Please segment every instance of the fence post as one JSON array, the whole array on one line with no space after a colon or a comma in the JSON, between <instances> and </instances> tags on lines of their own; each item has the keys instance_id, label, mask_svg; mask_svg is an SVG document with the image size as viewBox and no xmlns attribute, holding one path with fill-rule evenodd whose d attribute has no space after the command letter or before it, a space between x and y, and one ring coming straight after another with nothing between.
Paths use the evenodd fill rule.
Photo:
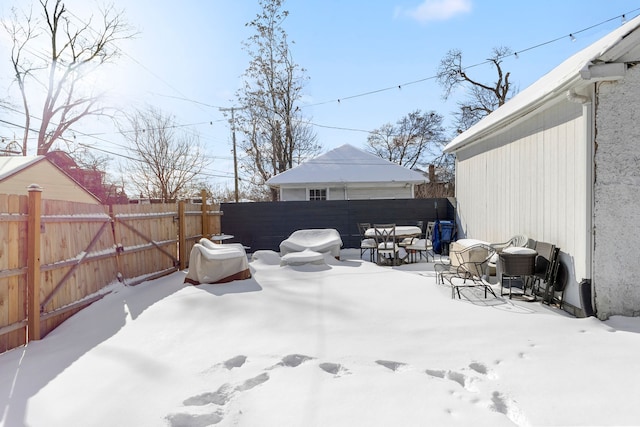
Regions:
<instances>
[{"instance_id":1,"label":"fence post","mask_svg":"<svg viewBox=\"0 0 640 427\"><path fill-rule=\"evenodd\" d=\"M28 188L29 195L28 206L28 223L27 234L28 238L27 247L27 261L28 317L28 341L37 340L41 339L40 324L40 260L41 224L41 196L42 188L36 184L31 184Z\"/></svg>"},{"instance_id":2,"label":"fence post","mask_svg":"<svg viewBox=\"0 0 640 427\"><path fill-rule=\"evenodd\" d=\"M202 203L201 207L202 211L202 236L206 238L210 238L209 228L208 207L206 197L207 195L206 190L202 189L201 192L201 197Z\"/></svg>"},{"instance_id":3,"label":"fence post","mask_svg":"<svg viewBox=\"0 0 640 427\"><path fill-rule=\"evenodd\" d=\"M179 253L179 269L183 271L186 267L187 262L186 239L186 201L179 201L178 206L178 223L179 233L178 237Z\"/></svg>"}]
</instances>

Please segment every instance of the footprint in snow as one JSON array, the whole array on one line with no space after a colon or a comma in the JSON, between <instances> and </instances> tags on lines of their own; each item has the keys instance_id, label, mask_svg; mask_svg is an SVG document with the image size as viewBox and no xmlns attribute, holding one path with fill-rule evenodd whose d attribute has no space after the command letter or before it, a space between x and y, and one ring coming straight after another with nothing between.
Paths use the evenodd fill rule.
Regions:
<instances>
[{"instance_id":1,"label":"footprint in snow","mask_svg":"<svg viewBox=\"0 0 640 427\"><path fill-rule=\"evenodd\" d=\"M331 363L327 362L329 363L320 363L319 366L322 370L337 377L350 373L349 370L340 364L336 363Z\"/></svg>"},{"instance_id":2,"label":"footprint in snow","mask_svg":"<svg viewBox=\"0 0 640 427\"><path fill-rule=\"evenodd\" d=\"M499 392L495 391L492 396L492 403L491 408L495 411L506 415L508 411L508 405L504 398Z\"/></svg>"},{"instance_id":3,"label":"footprint in snow","mask_svg":"<svg viewBox=\"0 0 640 427\"><path fill-rule=\"evenodd\" d=\"M446 379L450 380L458 384L468 391L474 392L478 392L476 385L475 386L476 379L465 375L459 372L453 371L435 370L431 370L427 369L425 372L429 375L437 378Z\"/></svg>"},{"instance_id":4,"label":"footprint in snow","mask_svg":"<svg viewBox=\"0 0 640 427\"><path fill-rule=\"evenodd\" d=\"M447 376L446 375L447 372L443 370L433 370L427 369L425 372L429 375L434 377L443 379Z\"/></svg>"},{"instance_id":5,"label":"footprint in snow","mask_svg":"<svg viewBox=\"0 0 640 427\"><path fill-rule=\"evenodd\" d=\"M213 403L220 406L224 405L231 399L233 392L231 385L227 383L222 385L217 391L204 393L190 397L183 402L184 405L189 406L202 406Z\"/></svg>"},{"instance_id":6,"label":"footprint in snow","mask_svg":"<svg viewBox=\"0 0 640 427\"><path fill-rule=\"evenodd\" d=\"M222 421L223 417L218 413L196 415L194 414L189 414L182 413L178 414L171 414L166 417L171 427L204 427L216 424Z\"/></svg>"},{"instance_id":7,"label":"footprint in snow","mask_svg":"<svg viewBox=\"0 0 640 427\"><path fill-rule=\"evenodd\" d=\"M222 368L229 370L242 367L247 361L247 356L241 355L237 355L223 362L218 363L210 367L203 371L203 373L210 373L218 370Z\"/></svg>"},{"instance_id":8,"label":"footprint in snow","mask_svg":"<svg viewBox=\"0 0 640 427\"><path fill-rule=\"evenodd\" d=\"M392 361L382 360L376 360L376 363L389 369L395 372L402 370L404 370L409 366L405 363Z\"/></svg>"},{"instance_id":9,"label":"footprint in snow","mask_svg":"<svg viewBox=\"0 0 640 427\"><path fill-rule=\"evenodd\" d=\"M251 389L265 382L269 379L269 375L267 373L263 373L255 377L244 381L241 385L237 386L235 390L240 391L246 391Z\"/></svg>"},{"instance_id":10,"label":"footprint in snow","mask_svg":"<svg viewBox=\"0 0 640 427\"><path fill-rule=\"evenodd\" d=\"M487 378L492 379L497 379L498 377L497 375L484 364L479 362L472 362L469 366L472 370L478 373L486 376Z\"/></svg>"},{"instance_id":11,"label":"footprint in snow","mask_svg":"<svg viewBox=\"0 0 640 427\"><path fill-rule=\"evenodd\" d=\"M192 396L183 401L183 405L188 406L205 406L211 404L222 406L226 405L233 397L234 392L242 392L250 390L267 381L269 377L268 373L263 373L255 377L250 378L234 388L230 384L225 383L214 392L208 392ZM219 409L214 412L207 414L193 414L183 413L171 414L166 417L171 427L203 427L217 424L223 420L224 413ZM225 361L225 366L240 367L246 358L238 356L228 361L228 366Z\"/></svg>"},{"instance_id":12,"label":"footprint in snow","mask_svg":"<svg viewBox=\"0 0 640 427\"><path fill-rule=\"evenodd\" d=\"M305 362L314 358L309 356L298 354L291 354L283 357L281 361L278 365L288 367L296 367Z\"/></svg>"},{"instance_id":13,"label":"footprint in snow","mask_svg":"<svg viewBox=\"0 0 640 427\"><path fill-rule=\"evenodd\" d=\"M315 359L309 356L298 354L291 354L286 356L285 356L275 365L268 368L268 370L273 369L277 367L296 367L309 360Z\"/></svg>"},{"instance_id":14,"label":"footprint in snow","mask_svg":"<svg viewBox=\"0 0 640 427\"><path fill-rule=\"evenodd\" d=\"M243 355L238 355L224 362L223 361L223 365L226 369L230 370L234 368L238 368L243 366L247 359L247 357Z\"/></svg>"},{"instance_id":15,"label":"footprint in snow","mask_svg":"<svg viewBox=\"0 0 640 427\"><path fill-rule=\"evenodd\" d=\"M523 426L530 425L530 423L522 411L517 407L516 403L498 391L494 391L492 395L490 409L496 412L503 414L517 426Z\"/></svg>"}]
</instances>

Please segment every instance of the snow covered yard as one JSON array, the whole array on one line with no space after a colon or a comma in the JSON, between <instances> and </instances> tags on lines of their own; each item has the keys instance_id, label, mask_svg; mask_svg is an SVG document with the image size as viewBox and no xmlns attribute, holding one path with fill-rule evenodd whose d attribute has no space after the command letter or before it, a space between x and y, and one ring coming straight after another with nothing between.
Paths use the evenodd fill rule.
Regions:
<instances>
[{"instance_id":1,"label":"snow covered yard","mask_svg":"<svg viewBox=\"0 0 640 427\"><path fill-rule=\"evenodd\" d=\"M640 409L635 403L640 392L640 319L615 317L605 323L593 318L575 319L554 308L535 303L482 297L482 292L464 291L468 299L452 300L448 287L436 284L432 264L422 263L389 268L358 260L359 250L344 250L341 262L328 258L328 265L281 266L268 258L251 263L253 278L221 285L184 285L185 271L133 287L116 286L113 293L74 316L42 340L0 355L0 423L4 426L232 426L261 426L588 425L637 425L640 421Z\"/></svg>"}]
</instances>

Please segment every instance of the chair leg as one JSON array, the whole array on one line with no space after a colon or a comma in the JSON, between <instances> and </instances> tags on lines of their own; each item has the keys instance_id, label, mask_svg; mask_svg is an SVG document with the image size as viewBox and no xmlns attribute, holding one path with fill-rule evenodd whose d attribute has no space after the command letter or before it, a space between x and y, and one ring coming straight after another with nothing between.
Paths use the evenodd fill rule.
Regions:
<instances>
[{"instance_id":1,"label":"chair leg","mask_svg":"<svg viewBox=\"0 0 640 427\"><path fill-rule=\"evenodd\" d=\"M487 284L484 285L485 289L485 298L487 298L487 289L496 299L497 297L495 293L491 287Z\"/></svg>"}]
</instances>

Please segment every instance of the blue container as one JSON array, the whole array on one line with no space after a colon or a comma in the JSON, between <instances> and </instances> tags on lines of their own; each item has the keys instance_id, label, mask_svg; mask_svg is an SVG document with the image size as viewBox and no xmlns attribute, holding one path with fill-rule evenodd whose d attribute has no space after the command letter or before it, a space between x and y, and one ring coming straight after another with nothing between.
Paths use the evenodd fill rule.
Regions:
<instances>
[{"instance_id":1,"label":"blue container","mask_svg":"<svg viewBox=\"0 0 640 427\"><path fill-rule=\"evenodd\" d=\"M438 220L434 224L432 244L433 242L433 249L435 253L440 254L448 255L449 251L449 244L453 241L454 235L454 225L453 221L445 220Z\"/></svg>"}]
</instances>

